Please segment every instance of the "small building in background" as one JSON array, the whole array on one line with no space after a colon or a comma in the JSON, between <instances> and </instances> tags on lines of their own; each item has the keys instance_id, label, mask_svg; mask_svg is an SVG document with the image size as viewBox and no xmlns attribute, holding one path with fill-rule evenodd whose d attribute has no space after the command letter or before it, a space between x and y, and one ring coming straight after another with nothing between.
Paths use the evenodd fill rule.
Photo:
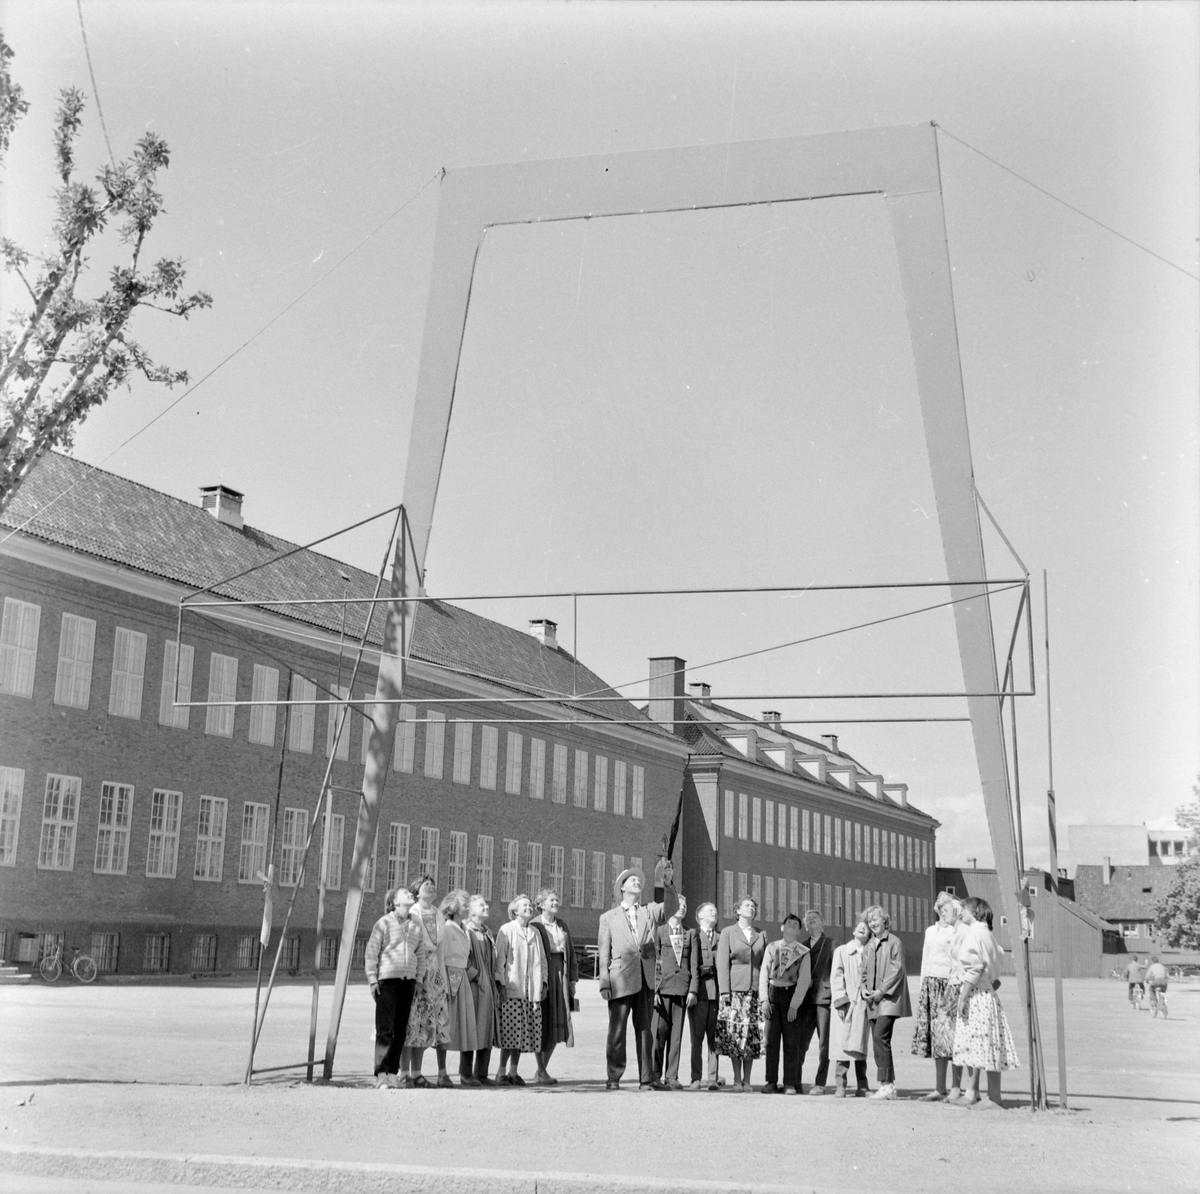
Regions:
<instances>
[{"instance_id":1,"label":"small building in background","mask_svg":"<svg viewBox=\"0 0 1200 1194\"><path fill-rule=\"evenodd\" d=\"M1085 865L1098 866L1106 862L1115 867L1172 866L1197 853L1189 831L1169 822L1160 822L1149 826L1145 823L1120 825L1067 825L1059 860L1060 864L1073 877L1077 868Z\"/></svg>"},{"instance_id":2,"label":"small building in background","mask_svg":"<svg viewBox=\"0 0 1200 1194\"><path fill-rule=\"evenodd\" d=\"M1054 975L1054 951L1061 950L1063 977L1097 978L1106 976L1115 964L1110 954L1117 949L1115 928L1094 911L1068 897L1077 890L1068 881L1060 880L1062 926L1057 932L1052 915L1051 876L1040 869L1028 869L1025 874L1025 887L1029 894L1031 971L1034 977L1049 977ZM997 873L993 868L966 868L938 867L936 875L937 891L947 891L961 899L970 896L984 898L995 911L993 930L1003 951L1004 974L1015 974L1012 945L1021 938L1000 912L1001 898Z\"/></svg>"}]
</instances>

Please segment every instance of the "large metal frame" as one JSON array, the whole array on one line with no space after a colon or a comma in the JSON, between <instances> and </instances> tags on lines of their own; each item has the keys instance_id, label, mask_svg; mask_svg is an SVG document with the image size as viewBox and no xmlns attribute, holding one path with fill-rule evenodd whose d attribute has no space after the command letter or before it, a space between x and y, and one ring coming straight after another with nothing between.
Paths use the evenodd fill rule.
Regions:
<instances>
[{"instance_id":1,"label":"large metal frame","mask_svg":"<svg viewBox=\"0 0 1200 1194\"><path fill-rule=\"evenodd\" d=\"M965 586L970 599L954 606L957 631L969 715L1005 915L1017 927L1019 876L990 606L985 585L969 583L986 576L962 380L934 125L924 124L790 138L656 150L448 170L443 176L430 286L403 493L404 525L393 569L388 619L346 906L325 1059L324 1075L330 1078L354 941L360 918L363 883L395 732L396 704L403 693L407 653L427 549L451 417L476 259L488 227L693 210L866 195L880 195L890 216L911 338L913 358L948 580ZM1028 974L1020 950L1014 950L1021 987L1028 991Z\"/></svg>"}]
</instances>

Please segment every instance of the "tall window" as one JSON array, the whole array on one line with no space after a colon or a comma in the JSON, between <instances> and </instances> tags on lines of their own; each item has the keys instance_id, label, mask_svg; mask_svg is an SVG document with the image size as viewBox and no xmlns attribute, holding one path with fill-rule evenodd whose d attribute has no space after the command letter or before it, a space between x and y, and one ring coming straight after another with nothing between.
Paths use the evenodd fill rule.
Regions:
<instances>
[{"instance_id":1,"label":"tall window","mask_svg":"<svg viewBox=\"0 0 1200 1194\"><path fill-rule=\"evenodd\" d=\"M501 900L506 903L514 899L517 893L517 878L519 863L519 841L512 839L503 839L503 849L501 879Z\"/></svg>"},{"instance_id":2,"label":"tall window","mask_svg":"<svg viewBox=\"0 0 1200 1194\"><path fill-rule=\"evenodd\" d=\"M117 626L115 633L114 654L108 711L110 715L134 719L140 719L147 638L145 634Z\"/></svg>"},{"instance_id":3,"label":"tall window","mask_svg":"<svg viewBox=\"0 0 1200 1194\"><path fill-rule=\"evenodd\" d=\"M73 866L81 780L77 777L47 774L39 852L38 869L71 870Z\"/></svg>"},{"instance_id":4,"label":"tall window","mask_svg":"<svg viewBox=\"0 0 1200 1194\"><path fill-rule=\"evenodd\" d=\"M898 869L897 848L897 836L895 832L889 832L889 849L890 865L891 869Z\"/></svg>"},{"instance_id":5,"label":"tall window","mask_svg":"<svg viewBox=\"0 0 1200 1194\"><path fill-rule=\"evenodd\" d=\"M521 734L510 731L506 735L506 767L505 790L506 794L520 795L522 778L522 746L523 740Z\"/></svg>"},{"instance_id":6,"label":"tall window","mask_svg":"<svg viewBox=\"0 0 1200 1194\"><path fill-rule=\"evenodd\" d=\"M841 885L835 885L834 890L834 919L833 923L838 926L843 925L843 889Z\"/></svg>"},{"instance_id":7,"label":"tall window","mask_svg":"<svg viewBox=\"0 0 1200 1194\"><path fill-rule=\"evenodd\" d=\"M308 822L308 813L306 809L294 808L284 808L281 829L281 853L280 886L294 887L301 882L301 870L307 842Z\"/></svg>"},{"instance_id":8,"label":"tall window","mask_svg":"<svg viewBox=\"0 0 1200 1194\"><path fill-rule=\"evenodd\" d=\"M493 726L483 725L481 731L481 750L479 783L481 788L488 790L495 790L497 785L498 736L498 729Z\"/></svg>"},{"instance_id":9,"label":"tall window","mask_svg":"<svg viewBox=\"0 0 1200 1194\"><path fill-rule=\"evenodd\" d=\"M527 850L526 886L530 895L534 897L541 886L542 862L542 844L535 842L528 842Z\"/></svg>"},{"instance_id":10,"label":"tall window","mask_svg":"<svg viewBox=\"0 0 1200 1194\"><path fill-rule=\"evenodd\" d=\"M627 776L627 764L621 760L616 760L614 764L613 809L614 815L623 817L626 813Z\"/></svg>"},{"instance_id":11,"label":"tall window","mask_svg":"<svg viewBox=\"0 0 1200 1194\"><path fill-rule=\"evenodd\" d=\"M782 801L778 805L778 821L777 840L780 848L784 848L787 843L787 807Z\"/></svg>"},{"instance_id":12,"label":"tall window","mask_svg":"<svg viewBox=\"0 0 1200 1194\"><path fill-rule=\"evenodd\" d=\"M128 853L132 804L134 789L132 785L106 782L102 784L94 867L94 872L123 875L127 872Z\"/></svg>"},{"instance_id":13,"label":"tall window","mask_svg":"<svg viewBox=\"0 0 1200 1194\"><path fill-rule=\"evenodd\" d=\"M586 854L585 850L572 848L570 891L569 901L572 907L584 907Z\"/></svg>"},{"instance_id":14,"label":"tall window","mask_svg":"<svg viewBox=\"0 0 1200 1194\"><path fill-rule=\"evenodd\" d=\"M832 818L827 813L824 817L824 854L829 857L832 853Z\"/></svg>"},{"instance_id":15,"label":"tall window","mask_svg":"<svg viewBox=\"0 0 1200 1194\"><path fill-rule=\"evenodd\" d=\"M776 884L777 894L777 914L781 919L786 915L787 909L787 881L784 877L779 877Z\"/></svg>"},{"instance_id":16,"label":"tall window","mask_svg":"<svg viewBox=\"0 0 1200 1194\"><path fill-rule=\"evenodd\" d=\"M852 860L853 856L852 847L852 822L847 818L843 823L844 857L848 860Z\"/></svg>"},{"instance_id":17,"label":"tall window","mask_svg":"<svg viewBox=\"0 0 1200 1194\"><path fill-rule=\"evenodd\" d=\"M454 755L452 779L454 783L466 785L471 783L472 723L462 720L456 720L454 724Z\"/></svg>"},{"instance_id":18,"label":"tall window","mask_svg":"<svg viewBox=\"0 0 1200 1194\"><path fill-rule=\"evenodd\" d=\"M750 894L754 900L757 908L761 910L763 906L762 885L761 875L752 873L751 878Z\"/></svg>"},{"instance_id":19,"label":"tall window","mask_svg":"<svg viewBox=\"0 0 1200 1194\"><path fill-rule=\"evenodd\" d=\"M793 850L798 850L800 845L799 836L799 810L797 806L789 806L789 848Z\"/></svg>"},{"instance_id":20,"label":"tall window","mask_svg":"<svg viewBox=\"0 0 1200 1194\"><path fill-rule=\"evenodd\" d=\"M745 793L738 793L738 819L737 834L739 839L746 840L749 835L749 796Z\"/></svg>"},{"instance_id":21,"label":"tall window","mask_svg":"<svg viewBox=\"0 0 1200 1194\"><path fill-rule=\"evenodd\" d=\"M340 890L342 881L342 867L344 847L345 814L335 814L323 819L323 838L322 845L323 857L322 861L325 868L327 890Z\"/></svg>"},{"instance_id":22,"label":"tall window","mask_svg":"<svg viewBox=\"0 0 1200 1194\"><path fill-rule=\"evenodd\" d=\"M586 808L588 804L588 752L576 748L575 753L575 769L573 779L573 803L575 807Z\"/></svg>"},{"instance_id":23,"label":"tall window","mask_svg":"<svg viewBox=\"0 0 1200 1194\"><path fill-rule=\"evenodd\" d=\"M312 753L314 743L316 686L314 681L293 672L291 687L291 700L296 703L291 706L288 721L288 749L295 752Z\"/></svg>"},{"instance_id":24,"label":"tall window","mask_svg":"<svg viewBox=\"0 0 1200 1194\"><path fill-rule=\"evenodd\" d=\"M221 874L224 864L224 826L228 801L222 797L203 795L200 799L200 809L196 821L196 868L192 876L206 882L217 883L221 881Z\"/></svg>"},{"instance_id":25,"label":"tall window","mask_svg":"<svg viewBox=\"0 0 1200 1194\"><path fill-rule=\"evenodd\" d=\"M617 854L613 853L610 860L611 866L611 887L616 898L620 899L620 894L616 888L616 881L620 874L625 868L625 863L623 854Z\"/></svg>"},{"instance_id":26,"label":"tall window","mask_svg":"<svg viewBox=\"0 0 1200 1194\"><path fill-rule=\"evenodd\" d=\"M0 866L15 866L16 858L25 772L21 768L0 767Z\"/></svg>"},{"instance_id":27,"label":"tall window","mask_svg":"<svg viewBox=\"0 0 1200 1194\"><path fill-rule=\"evenodd\" d=\"M112 932L92 932L90 946L90 953L95 961L98 973L114 973L117 969L117 965L119 946L119 934Z\"/></svg>"},{"instance_id":28,"label":"tall window","mask_svg":"<svg viewBox=\"0 0 1200 1194\"><path fill-rule=\"evenodd\" d=\"M151 877L172 878L176 877L182 805L182 792L155 789L152 794L150 824L146 861L146 876Z\"/></svg>"},{"instance_id":29,"label":"tall window","mask_svg":"<svg viewBox=\"0 0 1200 1194\"><path fill-rule=\"evenodd\" d=\"M862 862L862 823L854 822L854 860L857 862Z\"/></svg>"},{"instance_id":30,"label":"tall window","mask_svg":"<svg viewBox=\"0 0 1200 1194\"><path fill-rule=\"evenodd\" d=\"M799 891L799 881L792 878L789 882L789 898L790 896L789 910L796 915L800 915L801 911Z\"/></svg>"},{"instance_id":31,"label":"tall window","mask_svg":"<svg viewBox=\"0 0 1200 1194\"><path fill-rule=\"evenodd\" d=\"M737 898L739 905L749 893L749 875L745 872L737 872Z\"/></svg>"},{"instance_id":32,"label":"tall window","mask_svg":"<svg viewBox=\"0 0 1200 1194\"><path fill-rule=\"evenodd\" d=\"M445 714L427 709L426 714L427 718L425 740L424 773L426 777L440 779L443 774L445 746Z\"/></svg>"},{"instance_id":33,"label":"tall window","mask_svg":"<svg viewBox=\"0 0 1200 1194\"><path fill-rule=\"evenodd\" d=\"M723 835L726 839L733 840L735 833L735 796L733 791L726 789L724 793L723 806Z\"/></svg>"},{"instance_id":34,"label":"tall window","mask_svg":"<svg viewBox=\"0 0 1200 1194\"><path fill-rule=\"evenodd\" d=\"M5 598L0 633L0 693L28 697L32 697L40 617L40 606L10 598Z\"/></svg>"},{"instance_id":35,"label":"tall window","mask_svg":"<svg viewBox=\"0 0 1200 1194\"><path fill-rule=\"evenodd\" d=\"M605 907L605 887L606 857L604 852L594 851L592 855L592 891L591 908L600 909Z\"/></svg>"},{"instance_id":36,"label":"tall window","mask_svg":"<svg viewBox=\"0 0 1200 1194\"><path fill-rule=\"evenodd\" d=\"M248 738L251 743L270 746L274 744L277 710L275 704L253 704L250 709L249 730ZM263 701L275 702L278 698L279 671L275 668L254 664L253 669L251 700L256 702Z\"/></svg>"},{"instance_id":37,"label":"tall window","mask_svg":"<svg viewBox=\"0 0 1200 1194\"><path fill-rule=\"evenodd\" d=\"M905 869L910 872L914 871L913 862L913 848L914 842L911 836L905 835Z\"/></svg>"},{"instance_id":38,"label":"tall window","mask_svg":"<svg viewBox=\"0 0 1200 1194\"><path fill-rule=\"evenodd\" d=\"M734 874L732 870L724 870L722 888L722 915L727 918L734 916Z\"/></svg>"},{"instance_id":39,"label":"tall window","mask_svg":"<svg viewBox=\"0 0 1200 1194\"><path fill-rule=\"evenodd\" d=\"M494 837L487 835L478 835L477 840L476 863L476 892L489 902L492 898L494 847Z\"/></svg>"},{"instance_id":40,"label":"tall window","mask_svg":"<svg viewBox=\"0 0 1200 1194\"><path fill-rule=\"evenodd\" d=\"M561 901L565 902L567 895L564 887L565 871L565 852L562 846L551 846L550 851L549 885L559 896Z\"/></svg>"},{"instance_id":41,"label":"tall window","mask_svg":"<svg viewBox=\"0 0 1200 1194\"><path fill-rule=\"evenodd\" d=\"M239 855L238 882L243 883L261 882L261 878L267 871L267 853L270 809L266 804L247 802L243 806L243 815Z\"/></svg>"},{"instance_id":42,"label":"tall window","mask_svg":"<svg viewBox=\"0 0 1200 1194\"><path fill-rule=\"evenodd\" d=\"M751 805L752 814L751 821L751 840L755 842L762 842L762 799L756 796L752 798Z\"/></svg>"},{"instance_id":43,"label":"tall window","mask_svg":"<svg viewBox=\"0 0 1200 1194\"><path fill-rule=\"evenodd\" d=\"M92 620L64 613L61 620L60 641L54 703L68 707L87 709L89 703L96 623Z\"/></svg>"},{"instance_id":44,"label":"tall window","mask_svg":"<svg viewBox=\"0 0 1200 1194\"><path fill-rule=\"evenodd\" d=\"M160 690L159 725L185 730L189 728L190 718L190 707L175 707L175 701L190 702L194 657L194 648L186 643L181 649L176 641L169 640L164 643L164 659L162 680Z\"/></svg>"},{"instance_id":45,"label":"tall window","mask_svg":"<svg viewBox=\"0 0 1200 1194\"><path fill-rule=\"evenodd\" d=\"M877 866L881 865L880 834L879 827L875 826L871 827L872 849L872 863Z\"/></svg>"},{"instance_id":46,"label":"tall window","mask_svg":"<svg viewBox=\"0 0 1200 1194\"><path fill-rule=\"evenodd\" d=\"M408 885L409 880L408 870L410 829L408 824L400 823L391 823L389 831L387 884L388 890Z\"/></svg>"},{"instance_id":47,"label":"tall window","mask_svg":"<svg viewBox=\"0 0 1200 1194\"><path fill-rule=\"evenodd\" d=\"M545 791L545 741L537 738L531 738L529 781L529 798L544 799Z\"/></svg>"},{"instance_id":48,"label":"tall window","mask_svg":"<svg viewBox=\"0 0 1200 1194\"><path fill-rule=\"evenodd\" d=\"M593 779L593 809L598 812L606 812L608 804L607 788L608 784L608 761L607 757L597 755L594 760Z\"/></svg>"},{"instance_id":49,"label":"tall window","mask_svg":"<svg viewBox=\"0 0 1200 1194\"><path fill-rule=\"evenodd\" d=\"M637 765L632 765L631 816L635 819L644 819L644 806L645 772L644 767Z\"/></svg>"},{"instance_id":50,"label":"tall window","mask_svg":"<svg viewBox=\"0 0 1200 1194\"><path fill-rule=\"evenodd\" d=\"M327 758L331 756L343 761L349 761L352 711L349 705L340 703L347 700L350 694L348 686L332 685L330 691L339 703L333 703L326 706L327 718L327 730L325 752Z\"/></svg>"},{"instance_id":51,"label":"tall window","mask_svg":"<svg viewBox=\"0 0 1200 1194\"><path fill-rule=\"evenodd\" d=\"M465 888L467 884L467 852L468 836L466 832L451 831L449 835L448 868L448 885L450 889L458 889Z\"/></svg>"},{"instance_id":52,"label":"tall window","mask_svg":"<svg viewBox=\"0 0 1200 1194\"><path fill-rule=\"evenodd\" d=\"M551 797L553 803L566 804L568 750L564 744L555 743L553 747Z\"/></svg>"},{"instance_id":53,"label":"tall window","mask_svg":"<svg viewBox=\"0 0 1200 1194\"><path fill-rule=\"evenodd\" d=\"M231 701L236 699L236 690L238 666L238 658L213 652L210 658L210 671L208 697L209 702ZM232 737L234 725L234 706L217 703L210 703L206 711L206 735Z\"/></svg>"},{"instance_id":54,"label":"tall window","mask_svg":"<svg viewBox=\"0 0 1200 1194\"><path fill-rule=\"evenodd\" d=\"M413 705L406 703L400 705L395 735L392 766L394 770L411 774L414 769L416 725L415 721L416 711Z\"/></svg>"},{"instance_id":55,"label":"tall window","mask_svg":"<svg viewBox=\"0 0 1200 1194\"><path fill-rule=\"evenodd\" d=\"M823 916L826 924L833 924L832 911L832 886L829 884L824 884L824 907Z\"/></svg>"},{"instance_id":56,"label":"tall window","mask_svg":"<svg viewBox=\"0 0 1200 1194\"><path fill-rule=\"evenodd\" d=\"M436 889L438 882L438 866L440 850L440 830L432 827L422 827L420 842L420 875L431 875Z\"/></svg>"},{"instance_id":57,"label":"tall window","mask_svg":"<svg viewBox=\"0 0 1200 1194\"><path fill-rule=\"evenodd\" d=\"M766 845L774 845L775 838L774 831L775 822L774 807L774 801L767 799L764 803L764 840Z\"/></svg>"},{"instance_id":58,"label":"tall window","mask_svg":"<svg viewBox=\"0 0 1200 1194\"><path fill-rule=\"evenodd\" d=\"M196 934L193 938L190 970L194 973L206 973L215 971L216 967L217 947L217 939L215 934Z\"/></svg>"},{"instance_id":59,"label":"tall window","mask_svg":"<svg viewBox=\"0 0 1200 1194\"><path fill-rule=\"evenodd\" d=\"M762 914L764 923L768 925L772 924L775 918L774 895L774 882L769 875L765 885L765 890L763 894L763 909Z\"/></svg>"},{"instance_id":60,"label":"tall window","mask_svg":"<svg viewBox=\"0 0 1200 1194\"><path fill-rule=\"evenodd\" d=\"M811 851L810 826L810 814L808 809L802 810L802 849L805 851Z\"/></svg>"},{"instance_id":61,"label":"tall window","mask_svg":"<svg viewBox=\"0 0 1200 1194\"><path fill-rule=\"evenodd\" d=\"M921 874L928 874L929 868L929 843L926 839L921 841Z\"/></svg>"},{"instance_id":62,"label":"tall window","mask_svg":"<svg viewBox=\"0 0 1200 1194\"><path fill-rule=\"evenodd\" d=\"M842 822L840 818L834 818L834 846L833 853L835 857L842 858Z\"/></svg>"},{"instance_id":63,"label":"tall window","mask_svg":"<svg viewBox=\"0 0 1200 1194\"><path fill-rule=\"evenodd\" d=\"M144 943L143 964L143 971L150 972L169 972L170 948L170 935L166 933L151 933L146 935Z\"/></svg>"},{"instance_id":64,"label":"tall window","mask_svg":"<svg viewBox=\"0 0 1200 1194\"><path fill-rule=\"evenodd\" d=\"M806 914L810 907L810 902L811 898L809 882L802 882L801 887L801 908L799 913L802 917Z\"/></svg>"}]
</instances>

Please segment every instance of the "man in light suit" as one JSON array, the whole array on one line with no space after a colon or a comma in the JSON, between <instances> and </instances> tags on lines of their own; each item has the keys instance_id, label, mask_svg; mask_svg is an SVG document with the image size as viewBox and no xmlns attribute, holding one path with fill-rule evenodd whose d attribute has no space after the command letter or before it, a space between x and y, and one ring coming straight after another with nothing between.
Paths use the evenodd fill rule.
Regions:
<instances>
[{"instance_id":1,"label":"man in light suit","mask_svg":"<svg viewBox=\"0 0 1200 1194\"><path fill-rule=\"evenodd\" d=\"M810 909L803 918L808 935L808 955L802 960L792 1003L799 1006L801 1027L799 1049L800 1057L797 1080L814 1033L818 1035L818 1057L816 1073L808 1095L824 1095L829 1065L829 1030L831 1010L831 974L834 945L824 933L824 920L819 912Z\"/></svg>"},{"instance_id":2,"label":"man in light suit","mask_svg":"<svg viewBox=\"0 0 1200 1194\"><path fill-rule=\"evenodd\" d=\"M617 1090L626 1066L626 1041L628 1020L632 1014L639 1071L639 1090L654 1090L653 1062L652 1011L656 963L655 932L663 920L664 904L656 903L643 906L640 901L645 879L640 869L628 868L618 876L615 887L621 903L600 917L598 935L598 976L601 997L609 1003L609 1027L606 1046L607 1090Z\"/></svg>"}]
</instances>

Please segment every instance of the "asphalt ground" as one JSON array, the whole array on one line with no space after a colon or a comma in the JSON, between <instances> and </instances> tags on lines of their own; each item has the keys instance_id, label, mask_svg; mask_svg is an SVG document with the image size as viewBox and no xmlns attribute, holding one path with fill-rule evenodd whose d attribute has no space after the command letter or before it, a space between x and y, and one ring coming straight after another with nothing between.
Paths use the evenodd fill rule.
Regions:
<instances>
[{"instance_id":1,"label":"asphalt ground","mask_svg":"<svg viewBox=\"0 0 1200 1194\"><path fill-rule=\"evenodd\" d=\"M377 1091L371 1083L372 1003L361 984L348 993L333 1083L307 1085L298 1070L272 1071L243 1087L253 1002L253 989L209 983L50 985L0 986L0 1190L38 1189L19 1181L60 1179L64 1191L84 1189L79 1180L154 1181L250 1189L421 1188L473 1188L538 1189L791 1189L860 1191L1049 1189L1070 1191L1195 1189L1200 1142L1200 985L1174 987L1169 1021L1129 1010L1123 984L1109 980L1069 980L1065 985L1070 1111L1028 1112L1028 1069L1004 1075L1004 1115L919 1102L932 1085L933 1066L910 1054L913 1020L898 1021L894 1042L901 1099L894 1103L729 1093L637 1093L635 1079L617 1094L603 1091L606 1012L593 983L581 983L575 1049L559 1048L550 1066L560 1085L550 1089ZM306 1056L311 987L291 983L275 991L256 1064L268 1068L300 1061ZM1037 989L1052 1096L1057 1089L1052 984L1038 980ZM317 1047L322 1048L330 990L323 989ZM1011 1002L1016 988L1009 979L1001 995ZM522 1074L532 1076L532 1058L523 1059ZM435 1073L431 1050L424 1071Z\"/></svg>"}]
</instances>

